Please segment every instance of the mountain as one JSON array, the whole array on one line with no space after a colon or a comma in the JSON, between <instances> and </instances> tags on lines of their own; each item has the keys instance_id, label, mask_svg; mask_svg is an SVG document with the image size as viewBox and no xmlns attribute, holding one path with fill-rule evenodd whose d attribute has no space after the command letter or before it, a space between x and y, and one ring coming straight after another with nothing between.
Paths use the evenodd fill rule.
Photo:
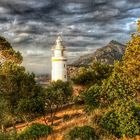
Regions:
<instances>
[{"instance_id":1,"label":"mountain","mask_svg":"<svg viewBox=\"0 0 140 140\"><path fill-rule=\"evenodd\" d=\"M114 40L111 41L105 46L96 50L94 53L88 54L81 56L78 60L74 61L71 65L76 66L86 66L90 65L93 61L98 61L102 63L111 64L111 65L114 64L115 59L116 60L121 60L123 55L125 51L126 46Z\"/></svg>"}]
</instances>

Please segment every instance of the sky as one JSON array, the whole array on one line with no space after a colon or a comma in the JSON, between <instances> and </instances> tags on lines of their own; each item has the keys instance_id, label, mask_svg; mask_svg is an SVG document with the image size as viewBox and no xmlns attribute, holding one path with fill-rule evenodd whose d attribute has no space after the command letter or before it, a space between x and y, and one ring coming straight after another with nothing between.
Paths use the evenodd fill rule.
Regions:
<instances>
[{"instance_id":1,"label":"sky","mask_svg":"<svg viewBox=\"0 0 140 140\"><path fill-rule=\"evenodd\" d=\"M94 52L98 48L102 47L112 40L116 40L122 43L127 42L130 38L130 34L136 31L136 22L140 16L140 0L0 0L0 35L5 37L12 44L13 48L21 52L24 60L22 65L24 65L28 71L33 72L37 74L43 74L50 73L51 69L51 48L55 43L56 38L60 34L62 35L64 43L67 49L67 56L70 62L71 61L84 54Z\"/></svg>"}]
</instances>

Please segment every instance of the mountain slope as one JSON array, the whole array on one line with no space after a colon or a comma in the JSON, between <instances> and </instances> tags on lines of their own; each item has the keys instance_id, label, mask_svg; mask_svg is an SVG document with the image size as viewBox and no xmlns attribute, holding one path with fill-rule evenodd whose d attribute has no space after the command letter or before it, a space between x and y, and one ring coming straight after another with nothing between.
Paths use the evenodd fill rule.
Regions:
<instances>
[{"instance_id":1,"label":"mountain slope","mask_svg":"<svg viewBox=\"0 0 140 140\"><path fill-rule=\"evenodd\" d=\"M82 56L77 60L70 65L79 66L83 66L90 65L93 61L97 61L108 64L114 64L114 61L117 60L121 60L126 48L125 45L122 44L116 41L113 40L109 42L109 44L104 47L97 49L94 53L88 54Z\"/></svg>"}]
</instances>

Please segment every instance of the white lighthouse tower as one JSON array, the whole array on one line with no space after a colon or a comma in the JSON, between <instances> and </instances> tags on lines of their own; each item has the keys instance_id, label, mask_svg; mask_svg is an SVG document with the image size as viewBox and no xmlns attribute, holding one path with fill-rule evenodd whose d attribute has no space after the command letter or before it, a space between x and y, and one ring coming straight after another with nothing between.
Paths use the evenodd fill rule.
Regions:
<instances>
[{"instance_id":1,"label":"white lighthouse tower","mask_svg":"<svg viewBox=\"0 0 140 140\"><path fill-rule=\"evenodd\" d=\"M62 38L59 36L56 41L56 45L52 48L53 53L52 58L52 81L54 81L61 80L65 82L66 80L67 82L67 59L64 55L65 48L62 43Z\"/></svg>"}]
</instances>

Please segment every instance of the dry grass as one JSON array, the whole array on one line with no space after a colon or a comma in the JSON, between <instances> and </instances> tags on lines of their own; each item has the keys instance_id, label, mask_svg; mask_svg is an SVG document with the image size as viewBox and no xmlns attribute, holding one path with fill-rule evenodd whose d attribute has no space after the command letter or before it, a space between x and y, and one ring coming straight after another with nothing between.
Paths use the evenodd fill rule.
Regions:
<instances>
[{"instance_id":1,"label":"dry grass","mask_svg":"<svg viewBox=\"0 0 140 140\"><path fill-rule=\"evenodd\" d=\"M88 121L86 117L83 116L79 118L75 118L70 121L63 123L58 127L56 128L54 128L54 133L53 134L49 136L47 140L62 140L63 138L63 136L66 132L67 134L67 131L76 126L81 126L89 124L88 123Z\"/></svg>"},{"instance_id":2,"label":"dry grass","mask_svg":"<svg viewBox=\"0 0 140 140\"><path fill-rule=\"evenodd\" d=\"M47 138L40 138L40 140L62 140L64 135L65 134L71 129L76 126L90 125L91 126L96 130L97 135L101 136L100 137L100 140L140 140L140 136L136 136L135 138L126 138L118 139L112 135L111 135L107 132L101 129L97 123L100 116L104 114L104 113L109 110L104 109L106 110L101 109L97 109L90 113L90 115L85 113L82 106L80 107L73 107L60 111L55 115L59 118L58 119L54 121L53 132L54 133ZM39 118L34 121L29 123L30 124L25 123L20 125L17 125L16 127L19 132L23 130L28 126L29 126L33 123L43 123L44 125L44 120L43 118ZM64 116L67 115L69 117L68 120L64 120ZM49 120L48 123L49 124L50 124ZM46 117L48 117L47 115Z\"/></svg>"},{"instance_id":3,"label":"dry grass","mask_svg":"<svg viewBox=\"0 0 140 140\"><path fill-rule=\"evenodd\" d=\"M84 115L85 115L84 110L83 112L83 108L82 106L80 107L73 107L63 110L60 111L56 113L56 116L59 118L56 120L54 120L54 131L57 131L62 128L60 127L66 125L66 123L69 123L64 121L63 122L63 117L66 115L70 116L70 118L69 122L73 123L72 122L72 120L76 120L79 116L79 118ZM42 116L41 118L39 118L31 122L27 123L20 124L16 126L17 131L19 131L19 132L23 130L28 126L29 126L34 123L40 123L45 124L44 119ZM48 119L47 124L48 122L48 126L49 125L52 123L48 121L50 120ZM47 114L46 118L49 118L49 114L48 116ZM56 123L56 127L55 125Z\"/></svg>"},{"instance_id":4,"label":"dry grass","mask_svg":"<svg viewBox=\"0 0 140 140\"><path fill-rule=\"evenodd\" d=\"M60 119L55 120L54 123L53 130L53 134L48 137L49 138L40 138L40 140L62 140L64 134L70 129L76 126L80 126L87 125L90 121L89 117L87 116L83 110L83 107L73 107L68 109L60 111L55 115ZM40 123L45 124L43 118L39 118L35 120L27 124L28 123L21 124L16 126L16 127L19 133L20 132L24 130L24 129L34 123ZM66 121L63 120L63 117L66 115L70 116L68 117L70 118ZM48 123L49 124L50 124L49 120ZM47 115L46 117L48 117Z\"/></svg>"}]
</instances>

